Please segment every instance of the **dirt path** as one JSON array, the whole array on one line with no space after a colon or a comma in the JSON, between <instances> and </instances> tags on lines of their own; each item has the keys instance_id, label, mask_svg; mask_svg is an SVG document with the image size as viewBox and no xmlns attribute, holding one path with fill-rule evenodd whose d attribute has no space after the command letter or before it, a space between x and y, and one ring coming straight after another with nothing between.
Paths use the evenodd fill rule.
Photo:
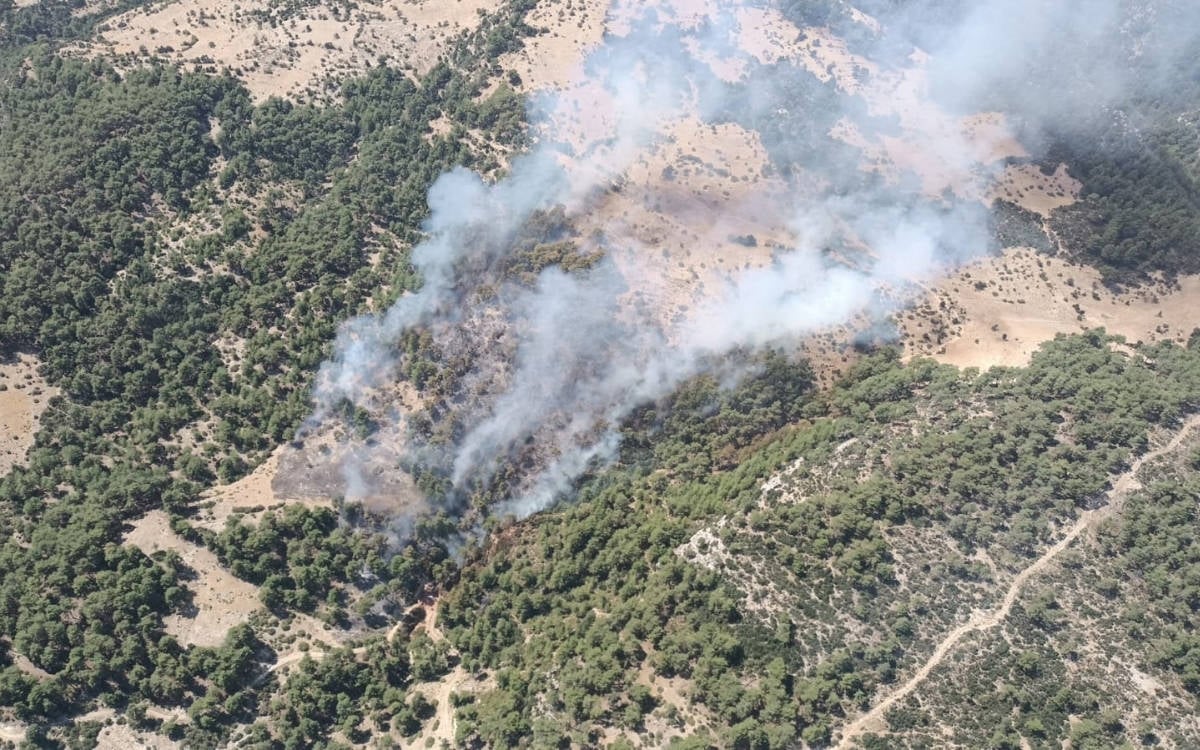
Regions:
<instances>
[{"instance_id":1,"label":"dirt path","mask_svg":"<svg viewBox=\"0 0 1200 750\"><path fill-rule=\"evenodd\" d=\"M311 649L295 651L279 656L274 664L256 678L253 684L258 687L269 675L286 668L300 661L307 656L318 662L329 653L325 650ZM386 634L386 639L388 643L392 642L405 624L405 616L400 621L393 625ZM365 654L367 650L365 646L353 648L352 652L356 657ZM416 608L424 605L419 602L406 609L404 614L406 616ZM436 601L433 607L434 613L432 619L427 618L426 623L433 623L436 619ZM441 635L439 631L436 638L431 631L432 640L441 640ZM431 628L436 626L426 625ZM327 645L337 645L331 643Z\"/></svg>"},{"instance_id":2,"label":"dirt path","mask_svg":"<svg viewBox=\"0 0 1200 750\"><path fill-rule=\"evenodd\" d=\"M972 632L992 628L1004 621L1028 580L1041 572L1086 529L1120 509L1127 495L1141 486L1136 476L1144 464L1177 449L1190 432L1200 425L1200 414L1188 419L1168 443L1143 455L1134 461L1128 470L1117 477L1107 495L1108 503L1102 507L1083 512L1067 534L1013 579L1000 606L989 612L977 612L966 622L949 632L922 666L902 685L845 728L837 748L851 748L856 739L865 732L883 730L884 714L895 704L910 695L946 657L963 637Z\"/></svg>"},{"instance_id":3,"label":"dirt path","mask_svg":"<svg viewBox=\"0 0 1200 750\"><path fill-rule=\"evenodd\" d=\"M486 680L481 682L457 665L450 673L435 681L413 686L437 707L435 718L420 734L408 741L402 743L401 747L424 747L427 739L431 738L436 742L452 743L454 736L454 707L450 696L456 692L468 691L477 692L490 683ZM418 608L424 608L425 618L417 627L424 627L431 640L437 642L445 639L436 623L438 603L436 599L431 602L419 601L406 609L402 618L388 630L385 636L388 643L393 642L403 628L409 625L408 616ZM331 652L312 648L306 651L295 651L282 655L265 671L257 676L252 684L257 688L273 674L286 669L308 657L318 662L323 659ZM367 653L367 646L353 648L352 653L357 657Z\"/></svg>"}]
</instances>

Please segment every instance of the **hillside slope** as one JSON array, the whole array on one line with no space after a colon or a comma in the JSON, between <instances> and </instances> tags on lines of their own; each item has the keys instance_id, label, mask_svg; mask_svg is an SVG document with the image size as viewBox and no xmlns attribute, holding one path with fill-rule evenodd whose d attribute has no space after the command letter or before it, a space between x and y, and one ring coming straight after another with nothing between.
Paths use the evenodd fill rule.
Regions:
<instances>
[{"instance_id":1,"label":"hillside slope","mask_svg":"<svg viewBox=\"0 0 1200 750\"><path fill-rule=\"evenodd\" d=\"M1174 747L1200 746L1196 516L1200 511L1200 264L1196 253L1200 13L1177 0L1073 0L1026 14L997 2L480 0L175 2L0 1L0 744L48 747Z\"/></svg>"}]
</instances>

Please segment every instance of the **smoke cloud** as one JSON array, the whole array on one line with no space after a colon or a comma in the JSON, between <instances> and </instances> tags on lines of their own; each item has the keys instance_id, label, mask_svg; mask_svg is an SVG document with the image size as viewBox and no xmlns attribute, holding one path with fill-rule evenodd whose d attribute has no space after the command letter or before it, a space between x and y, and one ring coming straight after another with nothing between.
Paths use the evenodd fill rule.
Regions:
<instances>
[{"instance_id":1,"label":"smoke cloud","mask_svg":"<svg viewBox=\"0 0 1200 750\"><path fill-rule=\"evenodd\" d=\"M613 32L585 60L575 85L530 101L535 145L493 184L462 168L442 176L431 188L425 239L410 256L424 284L382 314L347 321L316 381L313 426L333 419L347 403L378 411L381 397L415 356L400 344L405 335L424 331L450 376L420 426L408 425L405 466L436 467L450 512L460 513L477 497L494 501L490 513L523 517L560 500L584 470L615 455L620 421L640 405L666 397L687 379L715 368L737 375L744 366L728 354L795 345L804 337L863 315L881 316L895 307L896 291L944 272L992 247L982 187L1007 160L1029 155L1009 131L1016 126L1031 149L1043 133L1076 130L1139 94L1167 90L1193 43L1199 14L1185 4L1096 0L952 2L863 2L867 16L841 2L813 3L826 26L805 28L805 19L770 5L732 0L693 10L669 4L611 10ZM682 122L741 128L755 135L769 158L762 182L727 201L696 196L667 175L631 186L625 182ZM670 226L699 227L686 243L718 257L731 251L728 228L750 226L766 209L785 238L750 264L728 263L692 284L686 313L664 314L662 298L676 267L658 260L673 236L651 244L611 207L622 202L653 208ZM570 271L553 264L522 280L512 270L530 246L529 225L552 225L540 244L569 241L586 260ZM351 470L350 495L364 494L363 473ZM360 460L370 460L370 446L355 448ZM998 108L1011 116L977 116Z\"/></svg>"}]
</instances>

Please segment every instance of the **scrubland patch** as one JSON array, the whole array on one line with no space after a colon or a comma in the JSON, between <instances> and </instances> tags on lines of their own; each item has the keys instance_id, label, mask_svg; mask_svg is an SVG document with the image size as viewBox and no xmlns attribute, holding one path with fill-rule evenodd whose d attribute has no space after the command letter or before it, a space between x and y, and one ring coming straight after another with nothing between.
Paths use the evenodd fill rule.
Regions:
<instances>
[{"instance_id":1,"label":"scrubland patch","mask_svg":"<svg viewBox=\"0 0 1200 750\"><path fill-rule=\"evenodd\" d=\"M609 7L609 0L569 0L562 2L542 1L526 18L527 24L546 31L529 39L521 50L507 53L500 58L501 67L516 72L525 89L543 91L565 88L580 76L583 59L589 51L600 44L605 28L605 20Z\"/></svg>"},{"instance_id":2,"label":"scrubland patch","mask_svg":"<svg viewBox=\"0 0 1200 750\"><path fill-rule=\"evenodd\" d=\"M783 587L776 584L775 579L789 577L788 572L766 559L732 554L718 534L724 523L718 523L714 529L704 528L698 531L685 543L676 549L676 554L692 563L721 574L743 595L742 607L744 611L771 623L784 619L798 609L794 595Z\"/></svg>"},{"instance_id":3,"label":"scrubland patch","mask_svg":"<svg viewBox=\"0 0 1200 750\"><path fill-rule=\"evenodd\" d=\"M989 193L990 200L1004 199L1047 218L1054 209L1071 205L1078 200L1082 184L1070 175L1066 165L1060 163L1051 174L1032 164L1014 164L1006 167L997 178Z\"/></svg>"},{"instance_id":4,"label":"scrubland patch","mask_svg":"<svg viewBox=\"0 0 1200 750\"><path fill-rule=\"evenodd\" d=\"M596 202L595 208L580 219L584 236L622 236L623 243L608 249L631 288L626 298L634 307L650 310L667 331L684 320L705 298L718 296L732 277L746 269L769 264L773 250L792 241L785 219L788 190L783 180L769 176L768 159L757 134L732 124L708 126L695 119L685 118L673 124L660 141L637 156L618 184Z\"/></svg>"},{"instance_id":5,"label":"scrubland patch","mask_svg":"<svg viewBox=\"0 0 1200 750\"><path fill-rule=\"evenodd\" d=\"M607 248L630 285L629 304L649 311L669 331L707 300L720 297L728 279L800 244L796 228L803 224L804 197L819 196L823 181L815 174L797 174L787 181L777 174L759 133L731 124L706 124L686 113L666 121L646 146L623 151L609 142L616 126L602 104L609 94L595 82L573 82L560 66L575 68L600 31L619 36L632 33L632 9L596 4L538 9L533 15L551 31L531 40L528 50L512 56L529 89L554 89L558 102L538 131L561 143L567 169L578 169L578 163L618 165L605 193L581 211L583 236L614 235L625 239L624 247ZM966 200L990 201L1009 193L1016 204L1040 210L1072 200L1079 187L1064 169L1037 181L1032 165L1004 167L1007 162L1029 156L999 112L980 112L964 116L946 112L932 102L928 88L928 56L917 50L899 67L887 69L855 53L828 28L796 26L775 9L750 7L731 8L734 40L744 59L705 52L706 20L719 10L713 3L664 0L653 4L654 11L680 28L684 39L718 77L735 84L746 78L746 58L765 65L790 61L863 104L867 115L896 123L889 132L877 132L847 116L839 119L827 135L859 152L858 169L880 173L889 183L916 180L921 192L935 198L949 191ZM817 364L821 381L828 384L855 359L851 347L871 321L855 321L841 329L821 332L803 346ZM553 59L534 56L547 39L562 47ZM870 28L877 24L871 17L855 11L854 20ZM611 159L597 160L597 153L611 149Z\"/></svg>"}]
</instances>

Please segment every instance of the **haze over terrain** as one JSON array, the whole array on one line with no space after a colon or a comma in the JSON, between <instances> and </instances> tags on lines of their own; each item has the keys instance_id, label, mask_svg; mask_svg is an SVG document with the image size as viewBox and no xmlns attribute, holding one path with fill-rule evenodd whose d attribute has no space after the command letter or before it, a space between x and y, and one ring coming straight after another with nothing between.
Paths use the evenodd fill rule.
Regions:
<instances>
[{"instance_id":1,"label":"haze over terrain","mask_svg":"<svg viewBox=\"0 0 1200 750\"><path fill-rule=\"evenodd\" d=\"M380 315L349 323L317 381L318 422L342 400L370 409L370 391L395 377L397 338L418 327L445 331L443 348L470 348L476 359L467 381L490 381L461 421L471 424L450 449L452 496L485 489L507 455L535 453L541 474L523 480L510 506L520 517L549 505L589 463L617 449L616 425L636 407L669 394L683 381L713 367L728 368L722 355L784 344L795 348L805 336L840 325L867 326L912 296L909 288L994 249L988 223L989 185L1001 182L1006 160L1030 157L1014 131L1038 148L1048 133L1095 138L1087 126L1137 95L1165 93L1193 39L1175 39L1191 18L1170 29L1150 23L1133 33L1122 29L1118 3L1082 4L1050 11L985 4L936 20L921 6L877 18L851 16L864 40L860 57L835 38L829 40L843 71L791 41L807 35L774 9L728 3L717 6L610 7L612 33L584 54L563 90L536 96L531 120L536 144L492 187L463 172L445 175L432 186L426 241L412 252L423 286ZM769 185L711 197L708 185L678 186L648 164L661 159L662 145L691 135L693 149L719 138L679 129L709 123L731 129L751 148L765 136L747 127L779 114L793 92L796 64L826 78L833 96L820 104L831 131L808 133L809 141L767 131L773 148L796 153ZM497 280L494 269L532 213L557 208L585 228L581 254L602 256L582 274L543 272L534 285ZM686 278L654 257L655 244L626 222L629 205L691 235ZM775 236L768 254L747 252L735 242L767 229ZM497 318L515 329L500 363L485 338L495 339ZM714 169L771 173L769 164L747 170L744 145ZM995 35L996 25L1031 15L1038 23ZM717 226L695 228L694 215L715 213ZM1070 70L1042 63L1054 54L1070 58ZM1043 88L1021 87L1035 74L1053 79ZM1014 113L981 110L989 104L1007 104ZM1054 34L1074 19L1070 40ZM596 196L618 184L617 196ZM1064 92L1078 100L1063 108ZM487 301L472 294L483 285Z\"/></svg>"},{"instance_id":2,"label":"haze over terrain","mask_svg":"<svg viewBox=\"0 0 1200 750\"><path fill-rule=\"evenodd\" d=\"M63 747L1190 747L1200 744L1199 568L1200 419L1200 7L1182 0L653 0L278 1L0 1L0 600L0 742Z\"/></svg>"}]
</instances>

